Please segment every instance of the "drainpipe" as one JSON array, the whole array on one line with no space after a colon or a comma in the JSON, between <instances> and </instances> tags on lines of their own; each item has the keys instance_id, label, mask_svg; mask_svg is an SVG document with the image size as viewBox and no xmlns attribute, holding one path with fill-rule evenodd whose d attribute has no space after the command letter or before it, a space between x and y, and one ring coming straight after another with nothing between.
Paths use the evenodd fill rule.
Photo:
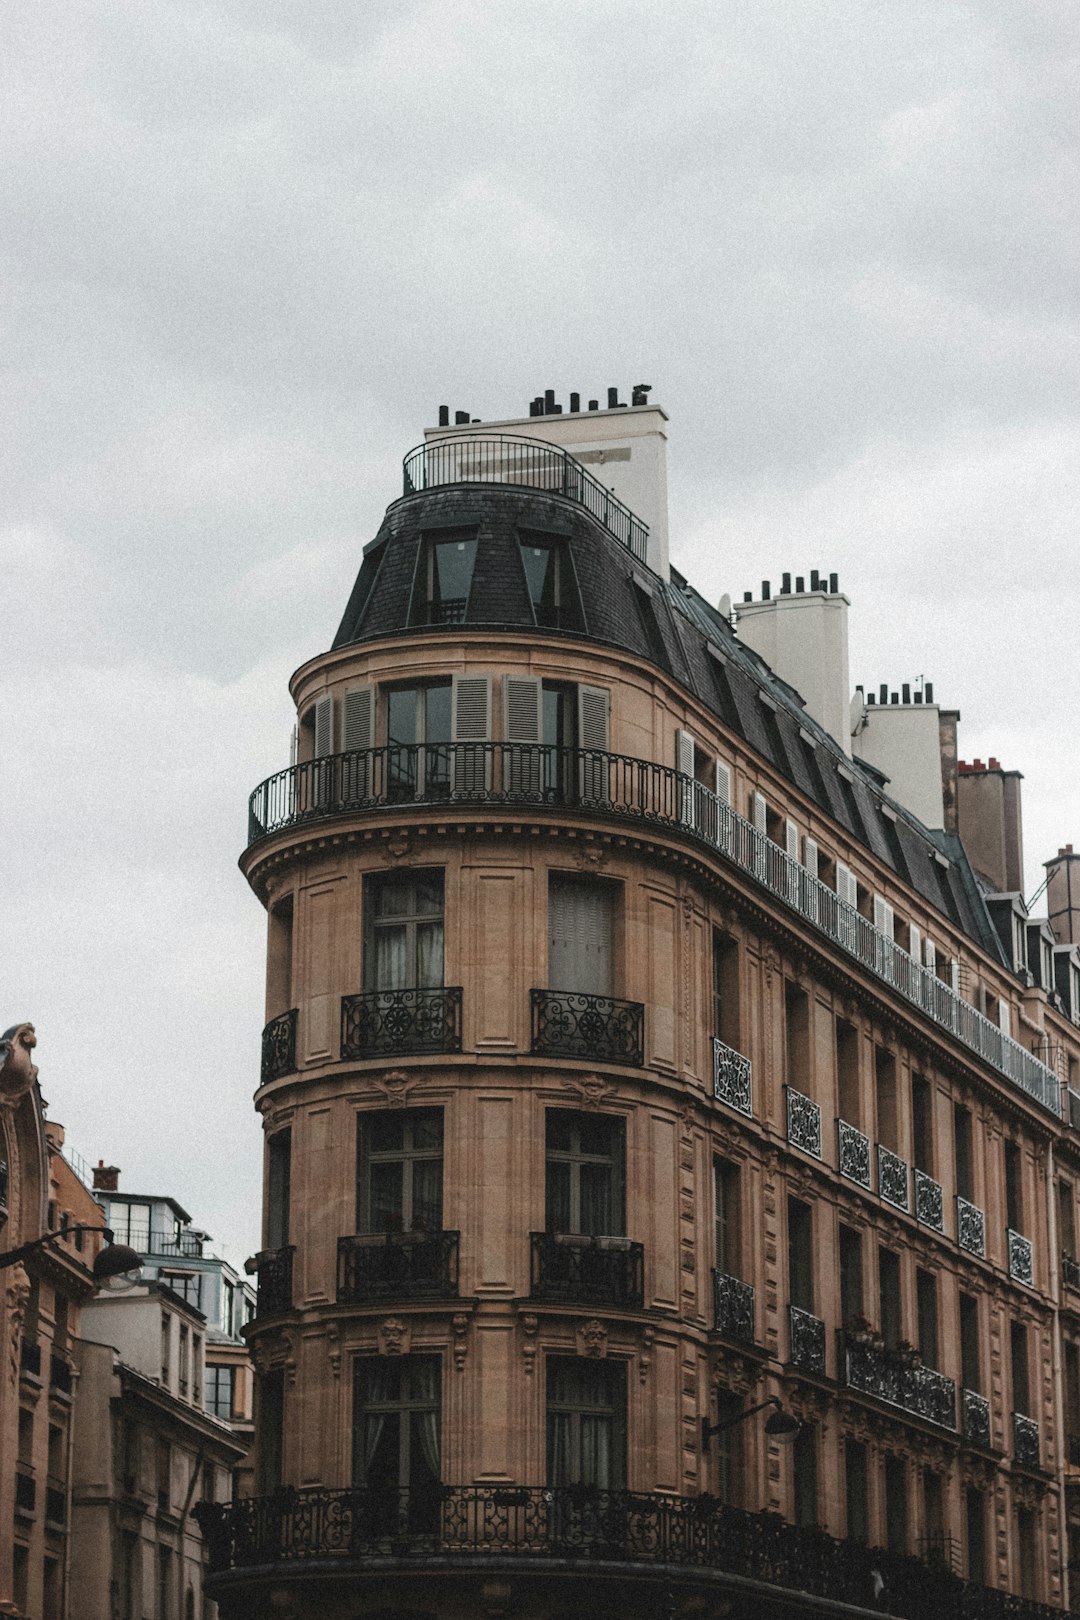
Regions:
<instances>
[{"instance_id":1,"label":"drainpipe","mask_svg":"<svg viewBox=\"0 0 1080 1620\"><path fill-rule=\"evenodd\" d=\"M181 1606L183 1602L186 1561L185 1553L186 1539L186 1526L195 1494L206 1459L206 1446L200 1446L196 1454L188 1490L180 1519L178 1537L178 1545L180 1572L180 1590L179 1595ZM200 1597L203 1584L200 1570Z\"/></svg>"},{"instance_id":2,"label":"drainpipe","mask_svg":"<svg viewBox=\"0 0 1080 1620\"><path fill-rule=\"evenodd\" d=\"M1059 1434L1057 1477L1060 1519L1059 1536L1062 1590L1061 1600L1065 1609L1069 1610L1071 1580L1068 1552L1068 1522L1065 1478L1068 1461L1068 1438L1064 1386L1061 1326L1061 1252L1059 1243L1054 1144L1051 1138L1047 1148L1049 1264L1049 1289L1054 1308L1053 1313L1052 1378L1055 1408L1060 1425Z\"/></svg>"}]
</instances>

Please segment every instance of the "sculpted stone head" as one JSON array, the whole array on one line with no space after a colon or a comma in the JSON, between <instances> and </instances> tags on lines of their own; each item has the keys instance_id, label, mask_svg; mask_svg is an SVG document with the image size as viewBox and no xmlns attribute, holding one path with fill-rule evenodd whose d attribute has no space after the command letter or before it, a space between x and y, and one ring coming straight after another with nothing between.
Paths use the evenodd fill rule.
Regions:
<instances>
[{"instance_id":1,"label":"sculpted stone head","mask_svg":"<svg viewBox=\"0 0 1080 1620\"><path fill-rule=\"evenodd\" d=\"M38 1070L31 1058L31 1053L37 1042L34 1026L28 1022L11 1026L0 1038L0 1102L14 1103L21 1099L31 1088L38 1075Z\"/></svg>"}]
</instances>

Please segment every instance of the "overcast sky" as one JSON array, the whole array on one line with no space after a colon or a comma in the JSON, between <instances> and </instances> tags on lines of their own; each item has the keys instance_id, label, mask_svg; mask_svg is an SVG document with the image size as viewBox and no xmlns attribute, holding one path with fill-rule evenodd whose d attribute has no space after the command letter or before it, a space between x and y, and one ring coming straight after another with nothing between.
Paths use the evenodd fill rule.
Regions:
<instances>
[{"instance_id":1,"label":"overcast sky","mask_svg":"<svg viewBox=\"0 0 1080 1620\"><path fill-rule=\"evenodd\" d=\"M4 376L0 532L2 628L3 911L0 1022L35 1021L43 1090L78 1152L121 1165L123 1189L173 1194L237 1261L257 1247L261 1137L252 1108L263 1008L264 913L237 872L250 788L288 762L290 670L330 643L366 543L400 486L400 460L444 402L488 419L521 413L538 390L589 395L647 380L669 415L672 559L712 600L812 566L837 572L850 599L853 681L933 680L938 701L961 709L961 756L994 755L1024 773L1028 894L1058 842L1080 839L1074 543L1080 502L1077 94L1080 32L1074 0L863 0L859 2L511 0L216 0L26 0L5 9L0 54L0 262Z\"/></svg>"}]
</instances>

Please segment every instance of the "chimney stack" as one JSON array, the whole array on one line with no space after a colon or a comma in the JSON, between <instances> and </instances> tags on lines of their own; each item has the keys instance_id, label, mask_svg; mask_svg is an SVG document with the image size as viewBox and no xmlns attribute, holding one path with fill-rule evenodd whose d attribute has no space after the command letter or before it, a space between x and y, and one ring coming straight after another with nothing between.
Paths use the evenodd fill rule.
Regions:
<instances>
[{"instance_id":1,"label":"chimney stack","mask_svg":"<svg viewBox=\"0 0 1080 1620\"><path fill-rule=\"evenodd\" d=\"M118 1191L118 1187L120 1171L117 1166L105 1166L104 1161L100 1160L92 1172L92 1183L94 1191L114 1192Z\"/></svg>"},{"instance_id":2,"label":"chimney stack","mask_svg":"<svg viewBox=\"0 0 1080 1620\"><path fill-rule=\"evenodd\" d=\"M1021 794L1022 773L1003 770L997 758L991 757L988 765L981 760L958 762L955 775L958 831L972 865L990 881L997 893L1024 893Z\"/></svg>"},{"instance_id":3,"label":"chimney stack","mask_svg":"<svg viewBox=\"0 0 1080 1620\"><path fill-rule=\"evenodd\" d=\"M1076 854L1071 843L1060 848L1056 857L1045 863L1048 878L1047 895L1048 918L1058 945L1080 944L1080 854Z\"/></svg>"}]
</instances>

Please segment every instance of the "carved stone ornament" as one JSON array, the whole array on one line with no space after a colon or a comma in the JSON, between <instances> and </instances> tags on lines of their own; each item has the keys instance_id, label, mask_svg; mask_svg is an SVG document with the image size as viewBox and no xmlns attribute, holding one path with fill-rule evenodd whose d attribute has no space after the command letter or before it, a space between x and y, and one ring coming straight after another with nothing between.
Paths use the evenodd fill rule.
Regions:
<instances>
[{"instance_id":1,"label":"carved stone ornament","mask_svg":"<svg viewBox=\"0 0 1080 1620\"><path fill-rule=\"evenodd\" d=\"M375 1077L375 1083L384 1093L389 1106L407 1107L409 1092L415 1080L415 1076L409 1075L402 1071L392 1070L380 1076Z\"/></svg>"},{"instance_id":2,"label":"carved stone ornament","mask_svg":"<svg viewBox=\"0 0 1080 1620\"><path fill-rule=\"evenodd\" d=\"M286 1348L286 1356L284 1364L287 1387L294 1387L296 1382L298 1350L298 1339L295 1333L287 1331L283 1335Z\"/></svg>"},{"instance_id":3,"label":"carved stone ornament","mask_svg":"<svg viewBox=\"0 0 1080 1620\"><path fill-rule=\"evenodd\" d=\"M38 1070L32 1061L31 1054L37 1042L34 1026L29 1022L11 1026L0 1038L0 1104L14 1105L30 1090L38 1075Z\"/></svg>"},{"instance_id":4,"label":"carved stone ornament","mask_svg":"<svg viewBox=\"0 0 1080 1620\"><path fill-rule=\"evenodd\" d=\"M340 1376L342 1350L340 1326L333 1322L328 1325L327 1338L328 1358L332 1374L335 1379Z\"/></svg>"},{"instance_id":5,"label":"carved stone ornament","mask_svg":"<svg viewBox=\"0 0 1080 1620\"><path fill-rule=\"evenodd\" d=\"M411 1348L412 1331L411 1326L399 1318L392 1317L384 1320L378 1327L378 1352L383 1355L408 1355Z\"/></svg>"},{"instance_id":6,"label":"carved stone ornament","mask_svg":"<svg viewBox=\"0 0 1080 1620\"><path fill-rule=\"evenodd\" d=\"M459 1373L463 1370L468 1348L468 1339L469 1317L465 1312L454 1313L451 1319L452 1349L455 1368Z\"/></svg>"},{"instance_id":7,"label":"carved stone ornament","mask_svg":"<svg viewBox=\"0 0 1080 1620\"><path fill-rule=\"evenodd\" d=\"M10 1379L13 1384L17 1382L20 1362L20 1345L21 1329L30 1295L30 1278L20 1261L13 1268L6 1287L6 1300L9 1329L9 1363Z\"/></svg>"},{"instance_id":8,"label":"carved stone ornament","mask_svg":"<svg viewBox=\"0 0 1080 1620\"><path fill-rule=\"evenodd\" d=\"M563 1078L562 1084L565 1089L575 1092L580 1101L580 1106L585 1109L595 1109L608 1100L616 1091L615 1084L596 1073L582 1077L568 1076Z\"/></svg>"},{"instance_id":9,"label":"carved stone ornament","mask_svg":"<svg viewBox=\"0 0 1080 1620\"><path fill-rule=\"evenodd\" d=\"M532 1376L534 1372L537 1349L538 1317L532 1313L524 1313L520 1319L523 1336L522 1352L524 1363L524 1369L526 1376Z\"/></svg>"},{"instance_id":10,"label":"carved stone ornament","mask_svg":"<svg viewBox=\"0 0 1080 1620\"><path fill-rule=\"evenodd\" d=\"M646 1384L652 1361L652 1354L655 1337L655 1330L649 1323L642 1328L642 1346L639 1356L639 1380L642 1385Z\"/></svg>"},{"instance_id":11,"label":"carved stone ornament","mask_svg":"<svg viewBox=\"0 0 1080 1620\"><path fill-rule=\"evenodd\" d=\"M608 1342L608 1329L598 1318L591 1318L582 1323L577 1330L577 1351L580 1356L595 1358L603 1358L607 1356Z\"/></svg>"},{"instance_id":12,"label":"carved stone ornament","mask_svg":"<svg viewBox=\"0 0 1080 1620\"><path fill-rule=\"evenodd\" d=\"M387 852L394 861L403 861L410 855L410 840L408 834L403 829L396 829L390 836L386 846Z\"/></svg>"},{"instance_id":13,"label":"carved stone ornament","mask_svg":"<svg viewBox=\"0 0 1080 1620\"><path fill-rule=\"evenodd\" d=\"M575 861L581 871L597 871L607 864L608 852L604 847L593 842L589 842L578 847L575 853Z\"/></svg>"}]
</instances>

